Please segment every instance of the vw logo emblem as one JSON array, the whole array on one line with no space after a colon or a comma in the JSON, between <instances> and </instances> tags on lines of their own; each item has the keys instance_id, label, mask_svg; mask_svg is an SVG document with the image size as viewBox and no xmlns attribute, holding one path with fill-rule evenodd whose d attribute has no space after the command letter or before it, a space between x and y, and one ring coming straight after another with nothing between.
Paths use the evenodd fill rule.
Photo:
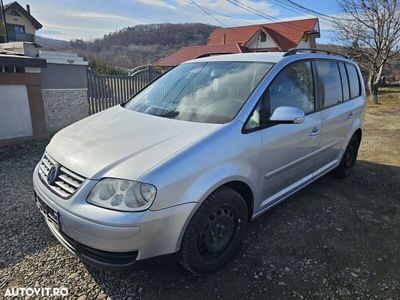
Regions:
<instances>
[{"instance_id":1,"label":"vw logo emblem","mask_svg":"<svg viewBox=\"0 0 400 300\"><path fill-rule=\"evenodd\" d=\"M53 165L50 169L47 176L47 181L50 185L54 183L57 178L59 174L59 165Z\"/></svg>"}]
</instances>

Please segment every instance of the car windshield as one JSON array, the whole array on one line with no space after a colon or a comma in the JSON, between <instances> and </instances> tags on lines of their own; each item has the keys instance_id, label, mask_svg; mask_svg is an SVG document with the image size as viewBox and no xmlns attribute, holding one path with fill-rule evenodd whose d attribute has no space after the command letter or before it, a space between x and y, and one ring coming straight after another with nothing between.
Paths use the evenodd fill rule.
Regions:
<instances>
[{"instance_id":1,"label":"car windshield","mask_svg":"<svg viewBox=\"0 0 400 300\"><path fill-rule=\"evenodd\" d=\"M233 120L252 92L274 64L265 62L197 62L183 64L173 69L136 95L125 105L126 109L162 117L188 121L208 123L225 123Z\"/></svg>"}]
</instances>

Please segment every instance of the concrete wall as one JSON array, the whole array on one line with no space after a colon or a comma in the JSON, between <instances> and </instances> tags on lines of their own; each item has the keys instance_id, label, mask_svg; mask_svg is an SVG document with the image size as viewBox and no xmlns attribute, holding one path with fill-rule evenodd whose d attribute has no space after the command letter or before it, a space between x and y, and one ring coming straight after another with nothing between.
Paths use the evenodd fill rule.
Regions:
<instances>
[{"instance_id":1,"label":"concrete wall","mask_svg":"<svg viewBox=\"0 0 400 300\"><path fill-rule=\"evenodd\" d=\"M39 57L47 60L47 68L42 70L43 82L43 100L44 104L47 130L51 136L63 128L89 115L89 107L87 95L87 68L88 62L74 53L53 51L39 50Z\"/></svg>"},{"instance_id":2,"label":"concrete wall","mask_svg":"<svg viewBox=\"0 0 400 300\"><path fill-rule=\"evenodd\" d=\"M54 134L61 129L88 116L89 109L87 97L87 89L43 89L43 99L47 130L50 135Z\"/></svg>"},{"instance_id":3,"label":"concrete wall","mask_svg":"<svg viewBox=\"0 0 400 300\"><path fill-rule=\"evenodd\" d=\"M43 82L43 89L77 89L87 88L87 66L81 65L76 65L60 64L52 63L48 61L47 68L42 70Z\"/></svg>"}]
</instances>

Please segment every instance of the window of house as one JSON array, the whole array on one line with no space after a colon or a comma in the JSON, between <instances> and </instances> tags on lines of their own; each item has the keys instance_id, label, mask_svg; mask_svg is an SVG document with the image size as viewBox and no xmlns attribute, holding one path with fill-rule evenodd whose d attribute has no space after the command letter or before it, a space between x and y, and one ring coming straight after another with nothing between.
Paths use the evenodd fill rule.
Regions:
<instances>
[{"instance_id":1,"label":"window of house","mask_svg":"<svg viewBox=\"0 0 400 300\"><path fill-rule=\"evenodd\" d=\"M340 74L341 78L343 93L343 100L346 101L350 99L350 91L349 82L347 74L344 63L340 61L339 66Z\"/></svg>"},{"instance_id":2,"label":"window of house","mask_svg":"<svg viewBox=\"0 0 400 300\"><path fill-rule=\"evenodd\" d=\"M325 61L321 60L316 62L316 67L319 79L319 88L321 93L323 106L324 108L329 107L338 103L342 102L342 91L341 80L338 66L337 62L333 61L325 60Z\"/></svg>"},{"instance_id":3,"label":"window of house","mask_svg":"<svg viewBox=\"0 0 400 300\"><path fill-rule=\"evenodd\" d=\"M269 117L278 106L292 106L302 109L306 114L314 111L315 104L314 83L311 63L308 61L299 61L290 64L286 67L277 75L263 95L250 117L245 127L247 129L252 129L261 126L264 122L268 122Z\"/></svg>"},{"instance_id":4,"label":"window of house","mask_svg":"<svg viewBox=\"0 0 400 300\"><path fill-rule=\"evenodd\" d=\"M346 63L346 67L349 79L350 85L350 97L353 98L354 98L360 95L361 93L360 82L357 70L355 66L351 64Z\"/></svg>"},{"instance_id":5,"label":"window of house","mask_svg":"<svg viewBox=\"0 0 400 300\"><path fill-rule=\"evenodd\" d=\"M14 25L14 31L15 33L24 34L25 32L25 27L20 25Z\"/></svg>"},{"instance_id":6,"label":"window of house","mask_svg":"<svg viewBox=\"0 0 400 300\"><path fill-rule=\"evenodd\" d=\"M266 32L261 31L260 38L260 42L266 42L267 37L265 33Z\"/></svg>"},{"instance_id":7,"label":"window of house","mask_svg":"<svg viewBox=\"0 0 400 300\"><path fill-rule=\"evenodd\" d=\"M13 10L10 12L10 15L15 16L20 16L20 15L17 11Z\"/></svg>"}]
</instances>

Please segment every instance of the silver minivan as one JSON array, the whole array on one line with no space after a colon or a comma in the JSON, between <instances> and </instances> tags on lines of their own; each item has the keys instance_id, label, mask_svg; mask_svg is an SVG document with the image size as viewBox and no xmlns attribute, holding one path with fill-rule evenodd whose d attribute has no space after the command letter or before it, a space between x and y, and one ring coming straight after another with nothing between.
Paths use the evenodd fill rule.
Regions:
<instances>
[{"instance_id":1,"label":"silver minivan","mask_svg":"<svg viewBox=\"0 0 400 300\"><path fill-rule=\"evenodd\" d=\"M86 118L60 131L53 137L33 174L33 181L36 201L52 233L70 251L84 262L108 269L123 269L131 267L135 262L157 256L175 253L184 267L197 275L214 272L233 257L243 238L249 222L300 189L329 172L339 177L347 177L353 168L361 140L365 106L365 87L359 67L352 61L338 55L297 49L284 53L255 53L212 56L186 62L169 71L146 87L126 102Z\"/></svg>"}]
</instances>

